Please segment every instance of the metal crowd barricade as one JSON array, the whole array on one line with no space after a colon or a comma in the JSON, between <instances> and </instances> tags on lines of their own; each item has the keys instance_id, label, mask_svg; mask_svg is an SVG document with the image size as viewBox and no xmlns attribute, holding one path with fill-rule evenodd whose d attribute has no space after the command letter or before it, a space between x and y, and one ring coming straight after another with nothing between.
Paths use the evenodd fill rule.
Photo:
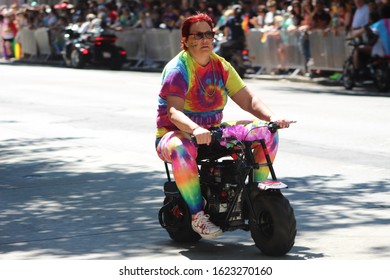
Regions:
<instances>
[{"instance_id":1,"label":"metal crowd barricade","mask_svg":"<svg viewBox=\"0 0 390 280\"><path fill-rule=\"evenodd\" d=\"M126 50L127 54L127 59L131 61L136 61L136 66L141 65L145 59L145 39L144 30L138 29L128 30L116 32L118 39L116 43L117 45L122 47Z\"/></svg>"},{"instance_id":2,"label":"metal crowd barricade","mask_svg":"<svg viewBox=\"0 0 390 280\"><path fill-rule=\"evenodd\" d=\"M181 32L179 29L176 29L172 30L170 35L169 37L170 41L170 45L171 53L172 57L176 56L181 50Z\"/></svg>"},{"instance_id":3,"label":"metal crowd barricade","mask_svg":"<svg viewBox=\"0 0 390 280\"><path fill-rule=\"evenodd\" d=\"M263 33L259 30L250 30L247 34L246 38L247 40L247 47L249 52L249 56L253 66L259 68L258 74L259 73L261 73L267 67L266 62L266 44L261 40L262 38Z\"/></svg>"},{"instance_id":4,"label":"metal crowd barricade","mask_svg":"<svg viewBox=\"0 0 390 280\"><path fill-rule=\"evenodd\" d=\"M304 68L304 60L300 51L299 39L300 33L293 31L265 32L251 29L247 34L247 45L252 63L253 66L261 69L257 73L266 72L270 72L279 67L291 69L300 69Z\"/></svg>"},{"instance_id":5,"label":"metal crowd barricade","mask_svg":"<svg viewBox=\"0 0 390 280\"><path fill-rule=\"evenodd\" d=\"M267 72L272 71L276 68L281 64L281 61L278 56L278 50L280 42L280 37L277 35L279 34L271 33L267 35L265 43L266 43L266 45L265 52L266 50L265 56L265 60L266 58L265 64L267 67Z\"/></svg>"},{"instance_id":6,"label":"metal crowd barricade","mask_svg":"<svg viewBox=\"0 0 390 280\"><path fill-rule=\"evenodd\" d=\"M145 31L145 57L146 61L161 62L167 62L173 57L171 47L172 49L170 36L172 35L171 30L163 29L159 30L157 29L150 29Z\"/></svg>"},{"instance_id":7,"label":"metal crowd barricade","mask_svg":"<svg viewBox=\"0 0 390 280\"><path fill-rule=\"evenodd\" d=\"M286 60L286 68L291 69L296 69L297 72L303 69L304 69L304 58L301 51L300 43L300 39L301 35L299 31L281 31L281 38L283 42L283 44Z\"/></svg>"},{"instance_id":8,"label":"metal crowd barricade","mask_svg":"<svg viewBox=\"0 0 390 280\"><path fill-rule=\"evenodd\" d=\"M16 42L20 43L22 49L22 53L23 57L27 56L30 58L34 58L37 56L38 52L38 47L34 34L34 30L31 29L27 27L22 27L18 32L15 38Z\"/></svg>"},{"instance_id":9,"label":"metal crowd barricade","mask_svg":"<svg viewBox=\"0 0 390 280\"><path fill-rule=\"evenodd\" d=\"M52 54L52 51L50 42L49 37L48 28L44 27L42 27L35 30L34 34L38 47L38 51L39 57L43 58L46 62L49 58Z\"/></svg>"},{"instance_id":10,"label":"metal crowd barricade","mask_svg":"<svg viewBox=\"0 0 390 280\"><path fill-rule=\"evenodd\" d=\"M149 29L145 30L141 29L135 29L131 30L121 31L116 32L118 39L116 44L124 48L127 53L127 59L131 61L136 61L134 67L143 67L141 68L153 67L153 63L166 63L180 52L180 37L181 39L180 30L154 29Z\"/></svg>"},{"instance_id":11,"label":"metal crowd barricade","mask_svg":"<svg viewBox=\"0 0 390 280\"><path fill-rule=\"evenodd\" d=\"M322 70L341 71L347 54L345 40L346 36L345 32L336 33L330 32L325 33L322 31L314 31L309 34L310 48L311 53L313 61L313 65L310 65L310 69Z\"/></svg>"},{"instance_id":12,"label":"metal crowd barricade","mask_svg":"<svg viewBox=\"0 0 390 280\"><path fill-rule=\"evenodd\" d=\"M301 39L299 31L285 31L269 33L263 33L262 31L252 29L247 34L247 45L252 65L259 68L258 73L265 72L271 72L279 67L291 69L295 69L294 74L305 68L304 62L304 58L301 51ZM180 30L154 29L135 29L132 30L117 32L118 39L117 44L125 48L128 60L137 60L137 66L148 67L153 67L153 63L166 63L180 52ZM340 71L348 53L345 41L345 33L336 34L332 32L325 34L321 31L314 31L309 34L310 48L312 56L313 64L308 67L311 69Z\"/></svg>"}]
</instances>

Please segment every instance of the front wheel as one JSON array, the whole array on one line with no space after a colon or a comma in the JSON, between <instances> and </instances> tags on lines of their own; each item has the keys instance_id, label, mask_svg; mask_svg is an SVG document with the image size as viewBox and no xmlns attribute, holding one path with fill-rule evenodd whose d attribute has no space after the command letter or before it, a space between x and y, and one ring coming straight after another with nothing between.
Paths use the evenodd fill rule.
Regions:
<instances>
[{"instance_id":1,"label":"front wheel","mask_svg":"<svg viewBox=\"0 0 390 280\"><path fill-rule=\"evenodd\" d=\"M345 88L345 89L350 90L355 86L355 80L356 72L351 58L344 63L343 68L343 84Z\"/></svg>"},{"instance_id":2,"label":"front wheel","mask_svg":"<svg viewBox=\"0 0 390 280\"><path fill-rule=\"evenodd\" d=\"M200 235L193 231L191 224L191 215L189 211L188 207L184 201L181 197L166 197L164 200L164 206L160 209L159 214L159 220L162 227L166 229L171 239L177 242L185 243L186 242L195 242L201 239Z\"/></svg>"},{"instance_id":3,"label":"front wheel","mask_svg":"<svg viewBox=\"0 0 390 280\"><path fill-rule=\"evenodd\" d=\"M296 222L294 212L288 200L278 191L270 190L272 191L263 191L253 198L252 203L255 216L250 218L250 227L251 235L257 247L261 250L263 254L270 256L282 256L289 252L295 242L296 230Z\"/></svg>"},{"instance_id":4,"label":"front wheel","mask_svg":"<svg viewBox=\"0 0 390 280\"><path fill-rule=\"evenodd\" d=\"M389 75L389 69L387 63L381 63L375 70L375 84L377 88L380 92L386 92L388 91L390 82L389 81L390 76Z\"/></svg>"}]
</instances>

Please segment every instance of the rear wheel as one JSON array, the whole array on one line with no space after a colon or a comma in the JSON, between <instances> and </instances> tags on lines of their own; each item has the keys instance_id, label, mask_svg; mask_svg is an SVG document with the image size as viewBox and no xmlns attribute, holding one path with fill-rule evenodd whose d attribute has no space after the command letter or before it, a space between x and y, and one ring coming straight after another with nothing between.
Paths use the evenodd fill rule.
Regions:
<instances>
[{"instance_id":1,"label":"rear wheel","mask_svg":"<svg viewBox=\"0 0 390 280\"><path fill-rule=\"evenodd\" d=\"M343 67L343 84L345 88L345 89L350 90L355 86L355 80L356 72L353 64L352 59L348 59L344 64Z\"/></svg>"},{"instance_id":2,"label":"rear wheel","mask_svg":"<svg viewBox=\"0 0 390 280\"><path fill-rule=\"evenodd\" d=\"M183 243L186 242L195 242L201 239L200 235L193 231L191 224L191 215L187 205L181 197L166 197L164 200L164 206L160 209L159 216L160 223L167 231L171 239L175 241Z\"/></svg>"},{"instance_id":3,"label":"rear wheel","mask_svg":"<svg viewBox=\"0 0 390 280\"><path fill-rule=\"evenodd\" d=\"M121 70L123 66L123 63L121 59L119 58L116 58L112 59L112 60L110 64L110 69L113 70Z\"/></svg>"},{"instance_id":4,"label":"rear wheel","mask_svg":"<svg viewBox=\"0 0 390 280\"><path fill-rule=\"evenodd\" d=\"M112 49L111 54L112 52L112 58L110 64L110 69L113 70L121 70L123 66L126 61L126 53L124 49L120 47L116 47L116 46Z\"/></svg>"},{"instance_id":5,"label":"rear wheel","mask_svg":"<svg viewBox=\"0 0 390 280\"><path fill-rule=\"evenodd\" d=\"M296 230L296 222L293 210L288 200L284 197L280 191L270 190L272 191L263 191L256 195L252 201L254 210L255 217L250 217L250 227L251 235L257 247L261 250L263 254L270 256L282 256L289 252L295 242Z\"/></svg>"}]
</instances>

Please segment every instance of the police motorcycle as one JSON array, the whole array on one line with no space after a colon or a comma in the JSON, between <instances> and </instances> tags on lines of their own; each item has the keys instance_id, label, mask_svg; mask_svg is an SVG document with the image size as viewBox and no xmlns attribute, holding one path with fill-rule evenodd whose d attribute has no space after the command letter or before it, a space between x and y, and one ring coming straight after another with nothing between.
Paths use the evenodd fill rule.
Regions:
<instances>
[{"instance_id":1,"label":"police motorcycle","mask_svg":"<svg viewBox=\"0 0 390 280\"><path fill-rule=\"evenodd\" d=\"M235 43L230 45L230 47L225 47L223 52L220 45L226 43L226 39L224 37L222 32L217 32L214 37L214 52L223 57L228 61L237 72L241 78L245 78L247 72L252 69L252 64L249 55L249 50L245 46L244 42Z\"/></svg>"},{"instance_id":2,"label":"police motorcycle","mask_svg":"<svg viewBox=\"0 0 390 280\"><path fill-rule=\"evenodd\" d=\"M296 221L293 209L288 200L282 193L282 189L288 187L283 183L278 181L264 139L255 139L248 133L243 137L226 136L226 128L222 127L212 131L212 143L208 146L199 144L197 161L199 169L199 175L205 213L210 215L210 220L224 231L230 231L239 230L250 231L252 239L259 250L264 254L270 256L282 256L289 252L295 243L296 229ZM167 180L164 185L165 198L162 206L158 214L160 224L168 233L171 239L178 242L195 242L200 240L201 236L192 230L190 213L187 205L181 196L175 182L171 179L169 167L165 162ZM253 182L253 170L259 168L259 164L255 162L252 148L254 144L259 145L264 153L272 179L259 182ZM258 127L253 129L265 129L267 133L275 133L279 127L277 123L271 122L262 127Z\"/></svg>"},{"instance_id":3,"label":"police motorcycle","mask_svg":"<svg viewBox=\"0 0 390 280\"><path fill-rule=\"evenodd\" d=\"M81 35L76 29L70 27L65 30L64 38L65 36L65 47L62 54L66 65L75 68L83 68L89 65L100 66L107 67L112 70L118 70L122 69L123 65L126 61L126 51L121 47L115 44L118 38L114 33L104 28L99 27L94 29L91 31Z\"/></svg>"}]
</instances>

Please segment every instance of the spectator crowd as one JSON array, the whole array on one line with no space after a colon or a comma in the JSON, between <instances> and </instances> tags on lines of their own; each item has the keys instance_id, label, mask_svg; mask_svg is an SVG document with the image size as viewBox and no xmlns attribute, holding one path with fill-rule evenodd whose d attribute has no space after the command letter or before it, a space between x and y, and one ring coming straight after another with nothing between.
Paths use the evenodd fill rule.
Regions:
<instances>
[{"instance_id":1,"label":"spectator crowd","mask_svg":"<svg viewBox=\"0 0 390 280\"><path fill-rule=\"evenodd\" d=\"M226 22L234 13L234 7L240 4L241 20L241 26L244 32L250 29L256 29L269 33L278 32L282 30L290 31L297 30L302 33L302 51L307 63L311 57L307 33L313 30L322 30L326 32L343 32L350 33L369 24L370 13L377 13L380 19L380 10L382 6L387 5L389 0L248 0L241 1L191 0L146 0L142 1L128 0L76 0L72 1L62 0L61 2L51 5L38 3L33 1L28 4L5 6L0 7L0 57L7 59L15 57L15 43L17 43L18 32L24 28L33 29L45 27L49 30L50 40L54 55L59 55L64 44L63 33L67 26L72 25L78 26L80 32L86 32L96 24L118 32L131 29L179 29L183 20L188 16L200 12L207 13L215 23L215 31L223 33Z\"/></svg>"}]
</instances>

